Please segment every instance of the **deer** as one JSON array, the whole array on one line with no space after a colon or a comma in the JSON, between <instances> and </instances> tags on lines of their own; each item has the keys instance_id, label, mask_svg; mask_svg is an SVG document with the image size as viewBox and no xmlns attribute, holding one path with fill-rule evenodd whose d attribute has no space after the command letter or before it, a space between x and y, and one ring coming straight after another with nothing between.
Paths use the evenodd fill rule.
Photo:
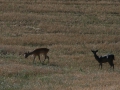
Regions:
<instances>
[{"instance_id":1,"label":"deer","mask_svg":"<svg viewBox=\"0 0 120 90\"><path fill-rule=\"evenodd\" d=\"M31 55L33 55L34 56L33 63L35 62L35 59L37 55L40 61L41 64L40 55L44 55L45 58L43 62L44 63L47 58L48 60L48 64L49 62L49 56L47 56L47 54L49 51L49 49L45 48L40 48L36 49L34 51L30 52L29 51L24 54L25 58L26 58Z\"/></svg>"},{"instance_id":2,"label":"deer","mask_svg":"<svg viewBox=\"0 0 120 90\"><path fill-rule=\"evenodd\" d=\"M99 57L96 53L99 51L97 50L93 51L95 50L91 50L93 53L95 58L99 63L99 68L101 65L101 70L102 68L102 63L104 63L108 62L111 67L113 67L113 71L114 69L114 65L113 60L115 60L115 58L113 54L110 54L102 56Z\"/></svg>"}]
</instances>

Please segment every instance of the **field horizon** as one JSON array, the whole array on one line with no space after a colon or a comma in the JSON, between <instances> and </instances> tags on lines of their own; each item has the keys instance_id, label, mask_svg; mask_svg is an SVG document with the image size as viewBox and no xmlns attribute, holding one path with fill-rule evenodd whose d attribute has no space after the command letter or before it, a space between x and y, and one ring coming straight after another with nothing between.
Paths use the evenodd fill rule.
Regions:
<instances>
[{"instance_id":1,"label":"field horizon","mask_svg":"<svg viewBox=\"0 0 120 90\"><path fill-rule=\"evenodd\" d=\"M0 90L61 90L120 90L120 60L120 9L120 0L87 0L83 1L75 0L32 0L34 1L28 0L13 0L0 0L0 32ZM33 62L33 57L32 55L25 59L23 54L26 52L35 50L37 48L46 48L50 49L48 55L50 59L49 64L42 65L39 61L37 56L34 65ZM99 50L97 54L99 56L110 54L115 54L115 58L114 62L115 66L114 72L110 67L108 63L104 63L102 71L99 67L99 63L95 59L93 54L90 50ZM44 60L44 58L41 54L41 60Z\"/></svg>"}]
</instances>

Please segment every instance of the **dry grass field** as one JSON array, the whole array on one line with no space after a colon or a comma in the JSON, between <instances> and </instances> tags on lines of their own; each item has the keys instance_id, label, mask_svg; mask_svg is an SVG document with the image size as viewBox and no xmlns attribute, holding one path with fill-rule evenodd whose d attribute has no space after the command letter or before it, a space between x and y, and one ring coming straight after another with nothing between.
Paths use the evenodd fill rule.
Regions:
<instances>
[{"instance_id":1,"label":"dry grass field","mask_svg":"<svg viewBox=\"0 0 120 90\"><path fill-rule=\"evenodd\" d=\"M120 90L120 0L0 0L0 90ZM26 59L24 57L24 53L28 51L32 51L37 48L41 48L43 47L51 49L48 54L50 58L50 63L44 65L40 64L38 58L36 58L36 64L32 63L34 57L30 56ZM110 67L108 63L103 64L103 69L101 70L98 63L95 59L90 49L94 50L98 49L99 51L97 54L100 56L112 53L116 56L114 61L115 67L114 71ZM41 56L41 60L45 60L43 56Z\"/></svg>"}]
</instances>

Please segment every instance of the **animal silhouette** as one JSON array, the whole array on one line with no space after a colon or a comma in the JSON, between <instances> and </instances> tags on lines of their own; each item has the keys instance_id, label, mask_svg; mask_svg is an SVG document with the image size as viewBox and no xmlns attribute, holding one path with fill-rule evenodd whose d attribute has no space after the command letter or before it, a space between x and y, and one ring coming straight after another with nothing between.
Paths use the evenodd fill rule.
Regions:
<instances>
[{"instance_id":1,"label":"animal silhouette","mask_svg":"<svg viewBox=\"0 0 120 90\"><path fill-rule=\"evenodd\" d=\"M95 50L91 50L93 53L95 58L99 63L99 67L100 65L102 70L102 63L104 63L108 62L111 67L113 67L113 71L114 69L114 65L113 60L115 60L115 58L113 54L109 54L104 56L100 56L100 58L96 53L99 51L97 50L93 51Z\"/></svg>"}]
</instances>

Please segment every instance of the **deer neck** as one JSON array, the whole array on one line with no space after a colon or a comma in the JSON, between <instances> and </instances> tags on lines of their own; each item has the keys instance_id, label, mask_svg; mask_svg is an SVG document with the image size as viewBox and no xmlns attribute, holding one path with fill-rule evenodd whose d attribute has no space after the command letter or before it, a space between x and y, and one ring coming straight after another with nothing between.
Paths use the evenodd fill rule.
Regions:
<instances>
[{"instance_id":1,"label":"deer neck","mask_svg":"<svg viewBox=\"0 0 120 90\"><path fill-rule=\"evenodd\" d=\"M99 56L96 54L94 54L95 59L98 61L100 60Z\"/></svg>"},{"instance_id":2,"label":"deer neck","mask_svg":"<svg viewBox=\"0 0 120 90\"><path fill-rule=\"evenodd\" d=\"M29 52L28 56L29 55L32 55L33 53L34 52Z\"/></svg>"}]
</instances>

